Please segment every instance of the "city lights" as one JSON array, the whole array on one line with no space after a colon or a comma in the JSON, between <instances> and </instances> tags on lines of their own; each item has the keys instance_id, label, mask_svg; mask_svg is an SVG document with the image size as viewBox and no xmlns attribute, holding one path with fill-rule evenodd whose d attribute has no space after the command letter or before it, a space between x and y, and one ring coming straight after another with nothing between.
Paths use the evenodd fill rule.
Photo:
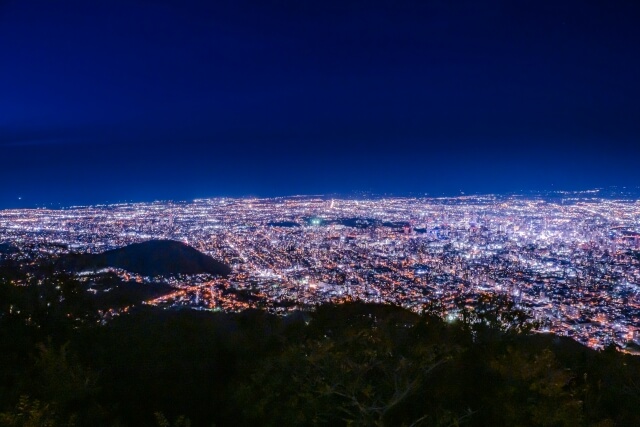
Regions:
<instances>
[{"instance_id":1,"label":"city lights","mask_svg":"<svg viewBox=\"0 0 640 427\"><path fill-rule=\"evenodd\" d=\"M461 301L471 308L481 294L506 294L541 324L540 330L568 336L597 349L614 342L622 346L639 335L640 325L640 205L637 201L602 199L588 193L550 200L512 196L468 196L456 198L385 198L357 200L304 197L261 199L201 199L186 203L164 202L77 207L59 210L0 210L0 241L10 242L32 257L46 258L72 252L95 253L150 239L171 239L181 241L233 267L229 278L202 275L162 278L174 291L145 303L166 307L184 306L202 310L238 311L255 307L279 314L329 301L338 302L357 299L371 302L394 303L419 312L429 302L439 300L453 322ZM121 271L115 272L149 287L152 279Z\"/></svg>"}]
</instances>

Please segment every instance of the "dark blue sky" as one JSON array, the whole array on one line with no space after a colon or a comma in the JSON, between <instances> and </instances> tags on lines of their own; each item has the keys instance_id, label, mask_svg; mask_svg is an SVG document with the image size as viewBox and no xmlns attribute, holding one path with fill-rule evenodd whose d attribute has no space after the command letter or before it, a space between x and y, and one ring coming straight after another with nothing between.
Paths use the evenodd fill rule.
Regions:
<instances>
[{"instance_id":1,"label":"dark blue sky","mask_svg":"<svg viewBox=\"0 0 640 427\"><path fill-rule=\"evenodd\" d=\"M175 1L70 1L0 0L0 207L116 201L219 196L308 194L359 191L410 193L508 192L524 189L579 189L615 185L640 186L640 1L389 1Z\"/></svg>"}]
</instances>

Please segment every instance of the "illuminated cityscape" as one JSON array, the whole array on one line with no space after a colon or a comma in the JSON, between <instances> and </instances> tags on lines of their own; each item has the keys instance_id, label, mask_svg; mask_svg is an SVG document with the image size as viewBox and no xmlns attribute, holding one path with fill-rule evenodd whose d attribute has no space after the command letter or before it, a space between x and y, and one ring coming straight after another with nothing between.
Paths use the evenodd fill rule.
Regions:
<instances>
[{"instance_id":1,"label":"illuminated cityscape","mask_svg":"<svg viewBox=\"0 0 640 427\"><path fill-rule=\"evenodd\" d=\"M11 256L46 259L71 252L96 253L151 239L179 240L231 266L233 272L226 278L204 275L147 278L122 270L111 271L142 286L169 285L167 293L143 302L148 305L234 312L254 307L281 314L322 303L355 300L396 304L418 312L431 302L442 303L448 319L455 320L461 305L472 309L480 294L505 294L539 323L539 331L568 336L593 348L602 348L613 342L620 346L640 338L640 200L600 198L596 192L562 193L553 198L490 195L441 198L402 198L332 199L327 197L245 198L198 199L191 202L158 202L74 207L56 210L34 209L0 211L0 242L8 242L21 250ZM90 285L97 272L81 272L77 275L88 284L88 292L99 292ZM105 318L131 308L105 310Z\"/></svg>"},{"instance_id":2,"label":"illuminated cityscape","mask_svg":"<svg viewBox=\"0 0 640 427\"><path fill-rule=\"evenodd\" d=\"M172 1L0 0L0 71L0 427L61 426L236 426L457 426L640 427L640 54L640 1L318 1L188 0Z\"/></svg>"}]
</instances>

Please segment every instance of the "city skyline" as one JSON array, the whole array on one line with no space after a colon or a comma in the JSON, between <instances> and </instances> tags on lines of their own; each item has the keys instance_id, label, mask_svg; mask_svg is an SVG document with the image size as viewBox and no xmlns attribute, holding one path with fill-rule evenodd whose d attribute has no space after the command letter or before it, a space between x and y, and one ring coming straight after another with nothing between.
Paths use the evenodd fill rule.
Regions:
<instances>
[{"instance_id":1,"label":"city skyline","mask_svg":"<svg viewBox=\"0 0 640 427\"><path fill-rule=\"evenodd\" d=\"M186 244L229 266L230 275L192 274L169 274L162 278L142 274L131 268L84 267L74 273L92 296L99 299L122 291L128 282L149 296L140 301L106 307L100 312L104 321L147 305L213 311L236 312L256 308L280 315L311 308L318 304L357 301L398 305L420 313L429 304L440 304L444 315L455 321L465 309L473 313L486 295L511 298L531 319L539 323L536 331L568 336L590 347L601 349L613 342L622 348L639 339L640 275L640 202L636 199L602 199L594 192L558 194L554 200L527 197L475 196L440 198L385 198L353 200L312 197L198 199L190 202L127 203L53 210L0 210L0 243L5 242L9 257L30 262L64 258L70 254L97 254L143 242L172 240Z\"/></svg>"}]
</instances>

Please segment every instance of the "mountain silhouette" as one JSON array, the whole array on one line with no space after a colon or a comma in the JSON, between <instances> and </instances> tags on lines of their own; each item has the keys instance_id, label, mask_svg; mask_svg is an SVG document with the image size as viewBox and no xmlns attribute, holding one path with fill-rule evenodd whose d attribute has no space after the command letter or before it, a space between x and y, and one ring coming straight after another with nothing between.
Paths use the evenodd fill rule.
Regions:
<instances>
[{"instance_id":1,"label":"mountain silhouette","mask_svg":"<svg viewBox=\"0 0 640 427\"><path fill-rule=\"evenodd\" d=\"M135 273L147 276L182 274L213 274L226 276L232 271L229 266L181 242L169 240L152 240L131 245L97 254L71 254L60 260L62 268L75 271L110 267L123 269Z\"/></svg>"}]
</instances>

